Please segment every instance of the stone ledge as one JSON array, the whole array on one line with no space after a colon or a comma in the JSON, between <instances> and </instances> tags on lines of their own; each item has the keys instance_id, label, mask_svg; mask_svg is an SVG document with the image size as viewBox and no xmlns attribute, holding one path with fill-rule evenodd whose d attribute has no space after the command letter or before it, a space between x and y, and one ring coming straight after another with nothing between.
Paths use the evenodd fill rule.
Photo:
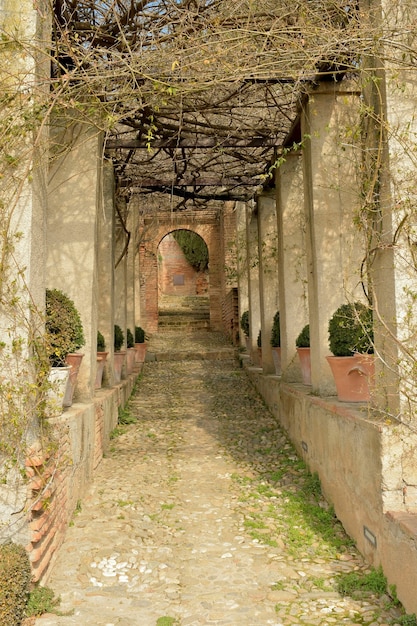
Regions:
<instances>
[{"instance_id":1,"label":"stone ledge","mask_svg":"<svg viewBox=\"0 0 417 626\"><path fill-rule=\"evenodd\" d=\"M404 511L387 511L385 515L386 515L387 519L399 525L399 526L403 532L411 537L412 539L417 540L417 513L415 513Z\"/></svg>"}]
</instances>

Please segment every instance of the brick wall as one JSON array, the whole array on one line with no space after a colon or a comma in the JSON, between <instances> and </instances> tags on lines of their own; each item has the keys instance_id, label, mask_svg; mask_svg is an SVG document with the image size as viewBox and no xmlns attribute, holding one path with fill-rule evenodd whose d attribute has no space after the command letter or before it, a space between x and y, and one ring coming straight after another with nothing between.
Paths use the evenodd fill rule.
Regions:
<instances>
[{"instance_id":1,"label":"brick wall","mask_svg":"<svg viewBox=\"0 0 417 626\"><path fill-rule=\"evenodd\" d=\"M238 292L237 288L233 288L227 293L223 303L223 323L224 331L234 345L239 345L239 321L238 298Z\"/></svg>"},{"instance_id":2,"label":"brick wall","mask_svg":"<svg viewBox=\"0 0 417 626\"><path fill-rule=\"evenodd\" d=\"M98 391L93 401L87 404L76 404L65 410L61 416L48 420L56 444L48 451L43 450L38 441L28 451L26 462L26 472L28 479L28 520L29 542L26 547L31 562L33 582L41 581L46 575L56 551L63 542L66 530L78 503L83 497L92 480L94 471L100 462L108 444L111 430L116 426L118 418L118 405L125 405L132 391L138 372L138 370L115 387Z\"/></svg>"},{"instance_id":3,"label":"brick wall","mask_svg":"<svg viewBox=\"0 0 417 626\"><path fill-rule=\"evenodd\" d=\"M200 295L208 292L208 274L205 272L197 272L188 262L181 248L176 241L171 233L161 240L158 250L158 270L159 292L168 295Z\"/></svg>"}]
</instances>

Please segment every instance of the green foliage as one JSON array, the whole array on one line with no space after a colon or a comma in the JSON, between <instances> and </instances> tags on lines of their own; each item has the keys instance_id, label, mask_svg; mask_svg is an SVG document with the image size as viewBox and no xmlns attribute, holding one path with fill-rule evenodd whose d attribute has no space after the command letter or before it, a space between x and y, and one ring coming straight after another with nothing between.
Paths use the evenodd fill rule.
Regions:
<instances>
[{"instance_id":1,"label":"green foliage","mask_svg":"<svg viewBox=\"0 0 417 626\"><path fill-rule=\"evenodd\" d=\"M397 624L401 626L417 626L417 619L416 614L407 614L409 615L405 615L398 617L400 618L395 618L395 624Z\"/></svg>"},{"instance_id":2,"label":"green foliage","mask_svg":"<svg viewBox=\"0 0 417 626\"><path fill-rule=\"evenodd\" d=\"M196 232L185 230L177 230L172 233L174 238L182 250L189 264L198 271L203 271L208 268L209 258L207 245L201 237Z\"/></svg>"},{"instance_id":3,"label":"green foliage","mask_svg":"<svg viewBox=\"0 0 417 626\"><path fill-rule=\"evenodd\" d=\"M352 356L355 352L364 353L373 353L373 327L372 310L360 302L355 302L342 305L336 310L329 322L328 330L329 332L329 343L331 352L336 356Z\"/></svg>"},{"instance_id":4,"label":"green foliage","mask_svg":"<svg viewBox=\"0 0 417 626\"><path fill-rule=\"evenodd\" d=\"M132 333L130 329L128 327L126 334L126 340L127 348L133 348L134 346L134 338Z\"/></svg>"},{"instance_id":5,"label":"green foliage","mask_svg":"<svg viewBox=\"0 0 417 626\"><path fill-rule=\"evenodd\" d=\"M82 324L80 316L72 300L65 294L61 291L56 289L46 289L46 316L45 325L48 356L52 367L57 367L65 365L65 357L70 353L74 352L83 346L85 342Z\"/></svg>"},{"instance_id":6,"label":"green foliage","mask_svg":"<svg viewBox=\"0 0 417 626\"><path fill-rule=\"evenodd\" d=\"M59 598L55 598L53 590L47 587L37 586L30 593L30 594L26 609L26 615L29 617L42 615L44 613L54 613L58 604L59 604L60 600Z\"/></svg>"},{"instance_id":7,"label":"green foliage","mask_svg":"<svg viewBox=\"0 0 417 626\"><path fill-rule=\"evenodd\" d=\"M100 352L104 352L105 350L105 341L104 337L100 331L98 331L97 334L97 351Z\"/></svg>"},{"instance_id":8,"label":"green foliage","mask_svg":"<svg viewBox=\"0 0 417 626\"><path fill-rule=\"evenodd\" d=\"M258 334L257 341L257 345L258 347L262 347L262 334L261 329Z\"/></svg>"},{"instance_id":9,"label":"green foliage","mask_svg":"<svg viewBox=\"0 0 417 626\"><path fill-rule=\"evenodd\" d=\"M21 624L23 618L28 597L31 578L30 564L28 556L24 548L10 542L8 542L0 546L0 624L3 626L16 626Z\"/></svg>"},{"instance_id":10,"label":"green foliage","mask_svg":"<svg viewBox=\"0 0 417 626\"><path fill-rule=\"evenodd\" d=\"M280 315L279 311L277 311L274 316L272 329L271 334L271 338L270 342L272 347L280 347Z\"/></svg>"},{"instance_id":11,"label":"green foliage","mask_svg":"<svg viewBox=\"0 0 417 626\"><path fill-rule=\"evenodd\" d=\"M249 311L247 310L242 313L240 321L240 326L243 331L245 336L249 338L249 331L250 333L249 326Z\"/></svg>"},{"instance_id":12,"label":"green foliage","mask_svg":"<svg viewBox=\"0 0 417 626\"><path fill-rule=\"evenodd\" d=\"M145 341L145 333L144 329L138 326L135 326L135 343L144 343Z\"/></svg>"},{"instance_id":13,"label":"green foliage","mask_svg":"<svg viewBox=\"0 0 417 626\"><path fill-rule=\"evenodd\" d=\"M127 406L123 408L119 407L118 412L118 423L123 425L127 425L131 424L136 423L137 419L131 412L129 406Z\"/></svg>"},{"instance_id":14,"label":"green foliage","mask_svg":"<svg viewBox=\"0 0 417 626\"><path fill-rule=\"evenodd\" d=\"M169 616L164 616L157 619L156 626L174 626L179 623L177 619Z\"/></svg>"},{"instance_id":15,"label":"green foliage","mask_svg":"<svg viewBox=\"0 0 417 626\"><path fill-rule=\"evenodd\" d=\"M367 573L354 571L341 574L338 578L337 585L337 589L340 594L345 596L355 594L359 595L368 593L372 593L378 595L382 595L386 593L387 587L387 581L385 576L381 567L377 569L373 568Z\"/></svg>"},{"instance_id":16,"label":"green foliage","mask_svg":"<svg viewBox=\"0 0 417 626\"><path fill-rule=\"evenodd\" d=\"M296 340L296 347L301 348L311 347L310 346L310 335L309 324L308 324L303 327L303 328Z\"/></svg>"},{"instance_id":17,"label":"green foliage","mask_svg":"<svg viewBox=\"0 0 417 626\"><path fill-rule=\"evenodd\" d=\"M120 351L123 345L124 341L124 334L120 326L116 324L115 326L114 324L114 349L116 352Z\"/></svg>"}]
</instances>

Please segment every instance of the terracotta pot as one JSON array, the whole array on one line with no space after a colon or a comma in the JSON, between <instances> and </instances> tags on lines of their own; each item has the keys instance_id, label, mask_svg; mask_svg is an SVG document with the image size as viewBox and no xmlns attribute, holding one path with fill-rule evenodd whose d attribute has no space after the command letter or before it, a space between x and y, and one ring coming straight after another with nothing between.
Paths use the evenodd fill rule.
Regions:
<instances>
[{"instance_id":1,"label":"terracotta pot","mask_svg":"<svg viewBox=\"0 0 417 626\"><path fill-rule=\"evenodd\" d=\"M366 354L355 354L354 356L342 357L328 356L326 358L331 368L335 382L339 401L346 402L365 402L370 400L372 390L374 385L375 371L375 365L374 356Z\"/></svg>"},{"instance_id":2,"label":"terracotta pot","mask_svg":"<svg viewBox=\"0 0 417 626\"><path fill-rule=\"evenodd\" d=\"M71 367L69 366L63 367L52 367L47 378L50 384L50 387L47 392L46 411L46 417L57 417L62 414L64 405L64 398L68 383Z\"/></svg>"},{"instance_id":3,"label":"terracotta pot","mask_svg":"<svg viewBox=\"0 0 417 626\"><path fill-rule=\"evenodd\" d=\"M146 355L147 345L144 341L143 343L135 343L136 359L136 363L143 363L145 360Z\"/></svg>"},{"instance_id":4,"label":"terracotta pot","mask_svg":"<svg viewBox=\"0 0 417 626\"><path fill-rule=\"evenodd\" d=\"M246 350L249 354L250 352L250 338L246 336L245 337L245 342Z\"/></svg>"},{"instance_id":5,"label":"terracotta pot","mask_svg":"<svg viewBox=\"0 0 417 626\"><path fill-rule=\"evenodd\" d=\"M281 347L272 347L272 355L275 368L275 374L277 375L281 375L282 371L281 364Z\"/></svg>"},{"instance_id":6,"label":"terracotta pot","mask_svg":"<svg viewBox=\"0 0 417 626\"><path fill-rule=\"evenodd\" d=\"M97 352L97 361L96 372L95 385L95 389L97 389L101 388L105 364L107 358L108 352Z\"/></svg>"},{"instance_id":7,"label":"terracotta pot","mask_svg":"<svg viewBox=\"0 0 417 626\"><path fill-rule=\"evenodd\" d=\"M121 383L123 365L125 360L126 355L126 351L122 351L118 352L114 352L113 364L115 383Z\"/></svg>"},{"instance_id":8,"label":"terracotta pot","mask_svg":"<svg viewBox=\"0 0 417 626\"><path fill-rule=\"evenodd\" d=\"M303 384L311 385L311 366L310 347L306 347L300 348L297 347L297 351L299 359L302 376Z\"/></svg>"},{"instance_id":9,"label":"terracotta pot","mask_svg":"<svg viewBox=\"0 0 417 626\"><path fill-rule=\"evenodd\" d=\"M69 353L66 358L66 362L71 368L67 387L64 399L64 407L68 407L72 405L74 393L76 386L77 379L82 359L84 355L79 353Z\"/></svg>"},{"instance_id":10,"label":"terracotta pot","mask_svg":"<svg viewBox=\"0 0 417 626\"><path fill-rule=\"evenodd\" d=\"M126 358L126 366L127 374L130 375L133 371L135 363L136 356L136 352L135 348L129 348L127 349Z\"/></svg>"},{"instance_id":11,"label":"terracotta pot","mask_svg":"<svg viewBox=\"0 0 417 626\"><path fill-rule=\"evenodd\" d=\"M262 347L257 347L258 363L259 367L262 367Z\"/></svg>"}]
</instances>

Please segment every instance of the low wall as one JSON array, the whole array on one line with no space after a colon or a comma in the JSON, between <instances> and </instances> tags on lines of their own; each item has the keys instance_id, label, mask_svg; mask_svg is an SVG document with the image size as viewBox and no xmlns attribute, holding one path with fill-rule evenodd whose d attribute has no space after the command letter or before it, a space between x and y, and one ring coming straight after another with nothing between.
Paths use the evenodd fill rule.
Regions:
<instances>
[{"instance_id":1,"label":"low wall","mask_svg":"<svg viewBox=\"0 0 417 626\"><path fill-rule=\"evenodd\" d=\"M117 385L111 388L98 390L90 403L76 403L64 411L62 415L48 421L54 436L54 444L49 450L42 449L39 444L33 446L29 452L26 464L29 491L28 498L31 503L28 523L29 543L27 547L32 567L33 581L37 581L46 579L56 551L63 542L68 525L77 507L93 478L94 471L99 464L109 444L111 432L118 423L118 407L125 405L129 398L140 369L136 369L134 373Z\"/></svg>"},{"instance_id":2,"label":"low wall","mask_svg":"<svg viewBox=\"0 0 417 626\"><path fill-rule=\"evenodd\" d=\"M299 384L282 383L279 377L262 374L262 369L245 365L249 376L271 411L275 415L311 471L318 473L324 495L333 506L338 517L366 560L375 566L382 566L389 583L396 585L398 597L408 613L417 613L417 596L415 592L415 583L417 576L417 514L414 501L407 497L407 491L404 487L404 454L409 454L410 431L402 428L371 419L366 405L341 403L334 398L321 398L310 394L310 387ZM415 473L407 479L416 480ZM409 441L405 452L404 441ZM411 449L416 450L415 442ZM414 485L411 490L414 495Z\"/></svg>"}]
</instances>

